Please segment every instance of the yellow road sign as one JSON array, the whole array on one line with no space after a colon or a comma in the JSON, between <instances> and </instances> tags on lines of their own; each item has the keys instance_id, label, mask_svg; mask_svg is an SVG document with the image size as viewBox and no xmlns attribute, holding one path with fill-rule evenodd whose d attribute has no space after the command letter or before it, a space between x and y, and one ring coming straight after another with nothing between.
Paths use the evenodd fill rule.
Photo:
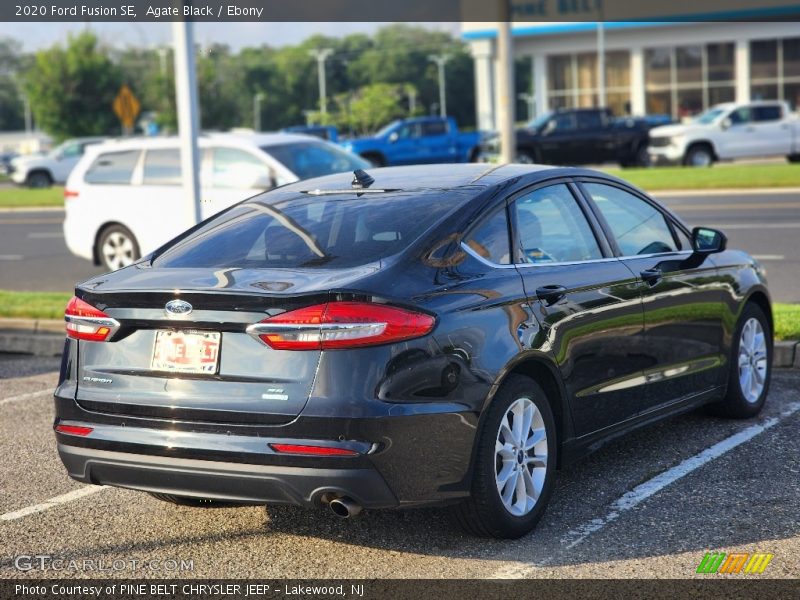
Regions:
<instances>
[{"instance_id":1,"label":"yellow road sign","mask_svg":"<svg viewBox=\"0 0 800 600\"><path fill-rule=\"evenodd\" d=\"M127 84L123 84L113 102L113 110L120 120L123 126L127 129L132 129L136 118L140 111L141 106L138 100L130 89Z\"/></svg>"}]
</instances>

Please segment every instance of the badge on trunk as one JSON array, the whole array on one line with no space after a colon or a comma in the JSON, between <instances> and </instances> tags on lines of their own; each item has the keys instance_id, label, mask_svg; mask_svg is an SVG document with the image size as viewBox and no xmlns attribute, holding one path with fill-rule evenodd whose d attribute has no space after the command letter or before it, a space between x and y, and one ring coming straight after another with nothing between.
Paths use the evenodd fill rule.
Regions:
<instances>
[{"instance_id":1,"label":"badge on trunk","mask_svg":"<svg viewBox=\"0 0 800 600\"><path fill-rule=\"evenodd\" d=\"M167 302L165 306L165 312L168 317L172 318L174 317L185 316L191 313L193 309L192 305L185 301L178 299Z\"/></svg>"}]
</instances>

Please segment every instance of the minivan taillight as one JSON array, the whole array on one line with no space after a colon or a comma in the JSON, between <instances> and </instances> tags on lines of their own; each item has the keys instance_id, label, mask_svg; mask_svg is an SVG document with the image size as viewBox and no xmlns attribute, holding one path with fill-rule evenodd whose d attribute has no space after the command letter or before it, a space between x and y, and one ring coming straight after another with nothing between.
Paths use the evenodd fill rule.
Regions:
<instances>
[{"instance_id":1,"label":"minivan taillight","mask_svg":"<svg viewBox=\"0 0 800 600\"><path fill-rule=\"evenodd\" d=\"M119 323L101 310L74 296L68 303L65 311L66 331L68 337L86 341L102 342L107 340L119 327Z\"/></svg>"},{"instance_id":2,"label":"minivan taillight","mask_svg":"<svg viewBox=\"0 0 800 600\"><path fill-rule=\"evenodd\" d=\"M309 350L344 349L393 343L426 335L434 328L435 320L432 316L414 311L378 304L362 302L337 301L302 308L271 317L248 327L247 332L276 350Z\"/></svg>"}]
</instances>

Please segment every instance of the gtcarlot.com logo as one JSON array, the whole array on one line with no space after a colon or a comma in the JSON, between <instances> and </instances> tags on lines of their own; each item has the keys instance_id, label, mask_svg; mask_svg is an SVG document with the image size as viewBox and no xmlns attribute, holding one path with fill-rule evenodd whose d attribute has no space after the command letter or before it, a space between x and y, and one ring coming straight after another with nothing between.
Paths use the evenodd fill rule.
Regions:
<instances>
[{"instance_id":1,"label":"gtcarlot.com logo","mask_svg":"<svg viewBox=\"0 0 800 600\"><path fill-rule=\"evenodd\" d=\"M707 552L695 571L699 573L737 574L741 573L748 574L759 574L764 572L774 555L770 553L731 553L727 554L723 552Z\"/></svg>"},{"instance_id":2,"label":"gtcarlot.com logo","mask_svg":"<svg viewBox=\"0 0 800 600\"><path fill-rule=\"evenodd\" d=\"M14 557L13 564L18 571L45 571L68 572L111 572L147 570L157 572L190 572L194 570L193 559L168 558L150 559L77 559L41 554L35 555L19 555Z\"/></svg>"}]
</instances>

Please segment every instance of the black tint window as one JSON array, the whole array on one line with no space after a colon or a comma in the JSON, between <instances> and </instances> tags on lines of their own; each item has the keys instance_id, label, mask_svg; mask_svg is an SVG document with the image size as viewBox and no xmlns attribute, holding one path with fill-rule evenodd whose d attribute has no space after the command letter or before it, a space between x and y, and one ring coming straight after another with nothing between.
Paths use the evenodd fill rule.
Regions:
<instances>
[{"instance_id":1,"label":"black tint window","mask_svg":"<svg viewBox=\"0 0 800 600\"><path fill-rule=\"evenodd\" d=\"M757 106L753 108L753 121L758 122L780 120L782 117L782 111L780 106L776 105L771 105L767 106Z\"/></svg>"},{"instance_id":2,"label":"black tint window","mask_svg":"<svg viewBox=\"0 0 800 600\"><path fill-rule=\"evenodd\" d=\"M520 248L519 262L525 263L570 262L603 258L602 254L590 227L582 211L566 185L561 184L538 189L517 199L514 203L514 208Z\"/></svg>"},{"instance_id":3,"label":"black tint window","mask_svg":"<svg viewBox=\"0 0 800 600\"><path fill-rule=\"evenodd\" d=\"M751 109L747 107L737 109L730 114L729 118L734 125L739 124L748 123L751 119Z\"/></svg>"},{"instance_id":4,"label":"black tint window","mask_svg":"<svg viewBox=\"0 0 800 600\"><path fill-rule=\"evenodd\" d=\"M139 159L140 154L140 150L128 150L130 151L113 152L101 154L97 157L85 174L84 179L87 183L98 184L129 184L131 180L134 169Z\"/></svg>"},{"instance_id":5,"label":"black tint window","mask_svg":"<svg viewBox=\"0 0 800 600\"><path fill-rule=\"evenodd\" d=\"M163 149L147 150L145 155L143 171L143 183L153 185L179 185L181 182L181 172L180 155L178 149L174 148L170 149Z\"/></svg>"},{"instance_id":6,"label":"black tint window","mask_svg":"<svg viewBox=\"0 0 800 600\"><path fill-rule=\"evenodd\" d=\"M253 200L227 211L210 221L196 232L166 251L153 262L155 267L214 268L343 268L367 264L400 252L416 239L430 226L457 206L462 200L456 195L408 194L360 197L354 194L325 196L306 196L273 204Z\"/></svg>"},{"instance_id":7,"label":"black tint window","mask_svg":"<svg viewBox=\"0 0 800 600\"><path fill-rule=\"evenodd\" d=\"M430 136L443 135L447 133L447 124L443 121L432 121L423 123L423 136Z\"/></svg>"},{"instance_id":8,"label":"black tint window","mask_svg":"<svg viewBox=\"0 0 800 600\"><path fill-rule=\"evenodd\" d=\"M551 126L554 130L559 131L566 131L575 129L575 119L573 113L568 113L564 114L558 114L554 116L553 121L554 125Z\"/></svg>"},{"instance_id":9,"label":"black tint window","mask_svg":"<svg viewBox=\"0 0 800 600\"><path fill-rule=\"evenodd\" d=\"M634 195L616 187L600 184L584 184L610 227L623 256L630 256L669 252L677 250L671 231L664 215L649 203Z\"/></svg>"},{"instance_id":10,"label":"black tint window","mask_svg":"<svg viewBox=\"0 0 800 600\"><path fill-rule=\"evenodd\" d=\"M603 121L600 113L595 111L586 111L577 113L577 126L581 129L598 129L602 127Z\"/></svg>"},{"instance_id":11,"label":"black tint window","mask_svg":"<svg viewBox=\"0 0 800 600\"><path fill-rule=\"evenodd\" d=\"M466 243L472 250L485 259L496 264L510 264L510 246L508 224L505 209L497 211L472 233Z\"/></svg>"}]
</instances>

